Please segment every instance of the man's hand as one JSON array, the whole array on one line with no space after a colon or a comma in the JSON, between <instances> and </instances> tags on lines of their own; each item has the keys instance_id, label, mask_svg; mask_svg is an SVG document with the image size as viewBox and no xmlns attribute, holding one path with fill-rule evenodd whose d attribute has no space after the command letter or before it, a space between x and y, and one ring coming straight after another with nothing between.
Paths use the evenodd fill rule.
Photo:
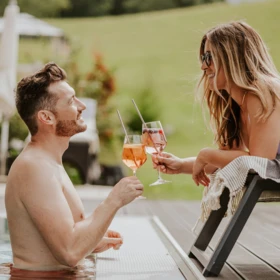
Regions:
<instances>
[{"instance_id":1,"label":"man's hand","mask_svg":"<svg viewBox=\"0 0 280 280\"><path fill-rule=\"evenodd\" d=\"M109 194L107 199L112 202L117 204L119 208L129 203L142 194L143 190L143 185L139 180L137 177L133 176L129 177L126 177L122 179L115 185L110 194Z\"/></svg>"},{"instance_id":2,"label":"man's hand","mask_svg":"<svg viewBox=\"0 0 280 280\"><path fill-rule=\"evenodd\" d=\"M120 248L123 243L123 239L119 233L115 231L109 230L108 229L106 233L104 236L97 246L94 250L93 253L100 253L105 251L111 248L115 249L113 250L117 250Z\"/></svg>"}]
</instances>

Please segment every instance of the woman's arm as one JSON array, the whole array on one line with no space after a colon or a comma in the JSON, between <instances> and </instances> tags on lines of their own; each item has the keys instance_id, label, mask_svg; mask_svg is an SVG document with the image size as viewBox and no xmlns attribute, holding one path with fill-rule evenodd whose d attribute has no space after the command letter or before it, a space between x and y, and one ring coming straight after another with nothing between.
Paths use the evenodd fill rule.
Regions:
<instances>
[{"instance_id":1,"label":"woman's arm","mask_svg":"<svg viewBox=\"0 0 280 280\"><path fill-rule=\"evenodd\" d=\"M196 157L179 158L169 153L165 153L165 152L160 155L152 155L153 165L155 169L160 168L160 171L166 174L193 174L193 166L197 159ZM231 161L232 157L229 160L227 155L222 152L227 152L226 147L220 149L216 149L206 148L202 149L198 155L198 159L202 156L203 162L207 163L204 166L206 174L212 174L217 168L221 168ZM233 150L237 153L231 156L236 156L247 154L247 153L243 151Z\"/></svg>"},{"instance_id":2,"label":"woman's arm","mask_svg":"<svg viewBox=\"0 0 280 280\"><path fill-rule=\"evenodd\" d=\"M182 165L179 173L190 174L194 173L193 172L193 167L197 157L187 157L182 159ZM205 167L205 171L207 174L211 174L216 171L218 167L214 166L215 165L208 163Z\"/></svg>"},{"instance_id":3,"label":"woman's arm","mask_svg":"<svg viewBox=\"0 0 280 280\"><path fill-rule=\"evenodd\" d=\"M249 155L249 152L242 150L224 150L209 148L203 148L199 153L197 157L197 161L198 161L205 166L209 164L217 169L218 168L222 168L235 159L240 156Z\"/></svg>"},{"instance_id":4,"label":"woman's arm","mask_svg":"<svg viewBox=\"0 0 280 280\"><path fill-rule=\"evenodd\" d=\"M200 184L207 186L209 185L210 181L206 174L209 172L209 166L210 164L212 173L218 168L223 168L229 163L237 157L245 155L249 155L249 153L243 150L224 150L208 148L203 148L199 153L194 163L193 168L192 177L197 186Z\"/></svg>"},{"instance_id":5,"label":"woman's arm","mask_svg":"<svg viewBox=\"0 0 280 280\"><path fill-rule=\"evenodd\" d=\"M237 152L232 154L233 158L235 158L235 156L246 155L246 147L242 140L238 147L234 141L232 149L228 146L221 146L220 145L218 149L212 148L205 148L200 151L198 155L199 156L208 157L208 159L206 158L204 159L206 160L205 171L206 174L211 174L215 172L218 168L221 168L225 166L228 162L228 156L225 152L224 154L223 151L233 151ZM183 159L183 162L182 173L191 174L193 173L193 166L197 158L197 157L193 157L191 158L187 158ZM213 152L213 155L209 154Z\"/></svg>"}]
</instances>

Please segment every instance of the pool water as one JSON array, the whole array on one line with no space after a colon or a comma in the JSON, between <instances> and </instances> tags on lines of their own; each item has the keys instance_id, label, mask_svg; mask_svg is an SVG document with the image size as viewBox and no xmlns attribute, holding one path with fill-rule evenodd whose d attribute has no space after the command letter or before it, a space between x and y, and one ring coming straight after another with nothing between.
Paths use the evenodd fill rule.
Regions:
<instances>
[{"instance_id":1,"label":"pool water","mask_svg":"<svg viewBox=\"0 0 280 280\"><path fill-rule=\"evenodd\" d=\"M0 280L8 280L41 279L96 279L96 256L93 254L87 257L82 265L79 265L74 268L72 268L56 271L32 271L24 270L13 268L12 259L12 254L11 245L7 243L0 244Z\"/></svg>"}]
</instances>

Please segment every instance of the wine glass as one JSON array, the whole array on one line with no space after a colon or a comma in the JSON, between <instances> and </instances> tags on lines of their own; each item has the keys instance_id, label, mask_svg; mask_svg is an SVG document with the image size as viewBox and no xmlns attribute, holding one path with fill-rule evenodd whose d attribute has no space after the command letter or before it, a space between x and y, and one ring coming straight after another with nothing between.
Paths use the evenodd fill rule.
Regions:
<instances>
[{"instance_id":1,"label":"wine glass","mask_svg":"<svg viewBox=\"0 0 280 280\"><path fill-rule=\"evenodd\" d=\"M143 124L142 125L142 130L143 144L145 145L146 151L149 154L157 154L163 151L167 144L167 140L163 129L160 121L152 121L154 122L150 122ZM150 184L150 186L154 186L171 182L164 179L161 176L160 170L158 168L158 179L154 183Z\"/></svg>"},{"instance_id":2,"label":"wine glass","mask_svg":"<svg viewBox=\"0 0 280 280\"><path fill-rule=\"evenodd\" d=\"M136 176L136 172L138 168L139 168L146 162L147 158L147 157L144 144L142 142L142 136L140 135L126 135L124 140L122 156L122 160L126 166L128 166L133 171L133 175ZM137 198L144 198L146 197L140 196Z\"/></svg>"}]
</instances>

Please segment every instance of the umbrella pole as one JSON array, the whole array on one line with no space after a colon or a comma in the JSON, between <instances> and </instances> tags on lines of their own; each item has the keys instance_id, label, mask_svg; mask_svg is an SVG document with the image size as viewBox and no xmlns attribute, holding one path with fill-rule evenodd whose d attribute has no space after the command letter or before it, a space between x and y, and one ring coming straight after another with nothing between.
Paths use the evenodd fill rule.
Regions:
<instances>
[{"instance_id":1,"label":"umbrella pole","mask_svg":"<svg viewBox=\"0 0 280 280\"><path fill-rule=\"evenodd\" d=\"M7 116L5 115L3 115L2 122L1 136L0 155L0 161L1 159L0 166L0 175L5 176L6 174L6 163L8 150L9 132L9 120Z\"/></svg>"}]
</instances>

